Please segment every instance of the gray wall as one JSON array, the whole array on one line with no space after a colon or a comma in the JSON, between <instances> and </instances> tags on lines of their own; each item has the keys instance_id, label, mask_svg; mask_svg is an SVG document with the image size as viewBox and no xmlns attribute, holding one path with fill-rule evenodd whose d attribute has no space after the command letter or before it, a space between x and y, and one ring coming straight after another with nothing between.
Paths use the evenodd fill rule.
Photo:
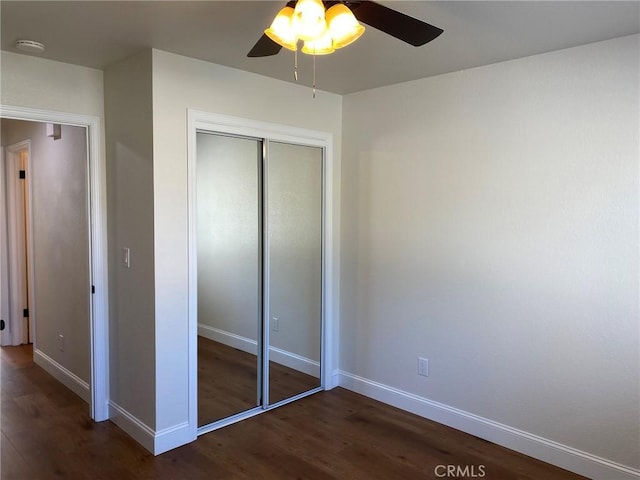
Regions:
<instances>
[{"instance_id":1,"label":"gray wall","mask_svg":"<svg viewBox=\"0 0 640 480\"><path fill-rule=\"evenodd\" d=\"M90 323L90 309L89 244L87 198L88 193L86 132L85 128L62 125L61 139L55 140L46 136L46 124L2 119L2 145L6 146L24 140L31 140L30 172L32 181L33 258L35 295L36 331L35 347L86 382L90 381L89 331ZM64 351L59 350L58 335L64 335Z\"/></svg>"},{"instance_id":2,"label":"gray wall","mask_svg":"<svg viewBox=\"0 0 640 480\"><path fill-rule=\"evenodd\" d=\"M155 284L154 269L153 137L151 88L151 52L147 51L105 69L105 102L107 171L110 319L110 399L123 409L134 415L151 428L155 428L155 401L156 363L154 307ZM130 268L125 268L121 261L121 250L124 246L130 249Z\"/></svg>"},{"instance_id":3,"label":"gray wall","mask_svg":"<svg viewBox=\"0 0 640 480\"><path fill-rule=\"evenodd\" d=\"M638 259L639 44L637 35L344 96L343 126L343 259L340 369L638 469L640 434L638 425L639 385ZM418 355L430 358L430 377L420 377L415 370Z\"/></svg>"}]
</instances>

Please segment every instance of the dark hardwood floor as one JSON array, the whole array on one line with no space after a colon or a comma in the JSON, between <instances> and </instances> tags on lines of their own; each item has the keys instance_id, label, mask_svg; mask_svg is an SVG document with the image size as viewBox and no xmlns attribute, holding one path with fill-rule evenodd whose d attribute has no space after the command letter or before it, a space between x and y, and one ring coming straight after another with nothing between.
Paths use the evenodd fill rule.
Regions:
<instances>
[{"instance_id":1,"label":"dark hardwood floor","mask_svg":"<svg viewBox=\"0 0 640 480\"><path fill-rule=\"evenodd\" d=\"M252 408L259 404L257 378L258 367L256 356L208 339L198 335L198 425L201 426ZM320 386L319 379L271 361L269 367L269 403L274 403Z\"/></svg>"},{"instance_id":2,"label":"dark hardwood floor","mask_svg":"<svg viewBox=\"0 0 640 480\"><path fill-rule=\"evenodd\" d=\"M95 423L90 420L88 405L32 362L30 347L3 347L1 353L1 400L0 422L1 480L46 480L50 479L103 480L293 479L387 480L436 479L434 469L439 465L475 466L476 479L482 465L485 480L576 480L582 477L340 388L318 394L202 436L195 442L156 457L150 454L110 422Z\"/></svg>"}]
</instances>

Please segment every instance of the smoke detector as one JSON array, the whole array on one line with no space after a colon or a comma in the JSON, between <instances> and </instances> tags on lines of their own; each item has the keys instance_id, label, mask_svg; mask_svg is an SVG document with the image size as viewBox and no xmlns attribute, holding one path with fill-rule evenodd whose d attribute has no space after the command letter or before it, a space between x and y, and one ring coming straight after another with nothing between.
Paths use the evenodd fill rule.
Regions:
<instances>
[{"instance_id":1,"label":"smoke detector","mask_svg":"<svg viewBox=\"0 0 640 480\"><path fill-rule=\"evenodd\" d=\"M34 53L40 53L44 52L45 48L44 44L31 40L20 39L22 40L16 40L15 45L16 49L27 52Z\"/></svg>"}]
</instances>

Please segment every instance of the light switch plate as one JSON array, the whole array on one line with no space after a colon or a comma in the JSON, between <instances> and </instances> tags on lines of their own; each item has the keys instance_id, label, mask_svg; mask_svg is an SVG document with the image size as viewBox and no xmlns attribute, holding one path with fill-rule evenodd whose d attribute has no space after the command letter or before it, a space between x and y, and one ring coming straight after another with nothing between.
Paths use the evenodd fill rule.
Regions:
<instances>
[{"instance_id":1,"label":"light switch plate","mask_svg":"<svg viewBox=\"0 0 640 480\"><path fill-rule=\"evenodd\" d=\"M428 359L423 357L419 357L418 360L418 374L422 376L429 376L429 363Z\"/></svg>"},{"instance_id":2,"label":"light switch plate","mask_svg":"<svg viewBox=\"0 0 640 480\"><path fill-rule=\"evenodd\" d=\"M124 267L129 268L130 268L130 249L126 247L121 248L122 258L122 263Z\"/></svg>"}]
</instances>

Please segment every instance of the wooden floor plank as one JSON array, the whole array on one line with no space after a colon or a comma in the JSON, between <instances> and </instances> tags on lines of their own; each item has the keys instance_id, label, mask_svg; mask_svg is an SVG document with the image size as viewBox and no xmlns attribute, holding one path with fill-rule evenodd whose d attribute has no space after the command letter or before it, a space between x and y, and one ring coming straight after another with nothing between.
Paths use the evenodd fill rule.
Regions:
<instances>
[{"instance_id":1,"label":"wooden floor plank","mask_svg":"<svg viewBox=\"0 0 640 480\"><path fill-rule=\"evenodd\" d=\"M16 449L4 433L0 434L0 471L4 480L24 480L25 478L36 479L36 474L31 469L27 461Z\"/></svg>"},{"instance_id":2,"label":"wooden floor plank","mask_svg":"<svg viewBox=\"0 0 640 480\"><path fill-rule=\"evenodd\" d=\"M0 413L1 480L42 480L57 479L80 480L272 480L302 479L307 480L390 480L437 479L434 470L437 465L483 466L487 480L578 480L582 477L485 441L340 388L320 393L202 436L197 441L155 457L110 422L95 423L90 420L88 405L34 364L25 361L26 352L7 352L4 347L0 356L2 377L2 402Z\"/></svg>"}]
</instances>

